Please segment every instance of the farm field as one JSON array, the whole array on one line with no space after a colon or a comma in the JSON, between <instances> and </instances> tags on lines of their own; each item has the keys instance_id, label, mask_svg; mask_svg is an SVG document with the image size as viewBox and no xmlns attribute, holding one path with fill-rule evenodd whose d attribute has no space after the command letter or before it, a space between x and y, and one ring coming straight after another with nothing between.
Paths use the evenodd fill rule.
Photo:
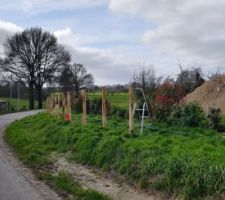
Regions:
<instances>
[{"instance_id":1,"label":"farm field","mask_svg":"<svg viewBox=\"0 0 225 200\"><path fill-rule=\"evenodd\" d=\"M128 106L128 92L109 92L107 96L108 99L111 103L111 105L116 106L122 108L127 108ZM88 97L91 101L95 99L101 99L101 92L90 92L89 94L88 92Z\"/></svg>"},{"instance_id":2,"label":"farm field","mask_svg":"<svg viewBox=\"0 0 225 200\"><path fill-rule=\"evenodd\" d=\"M87 126L81 126L81 116L77 114L73 116L72 122L68 123L46 113L42 113L35 116L29 117L11 124L7 129L5 138L8 143L13 146L19 157L29 166L36 170L41 178L57 188L75 196L68 187L60 187L64 184L55 180L59 178L45 173L43 169L51 169L52 162L49 156L54 152L66 154L70 153L68 159L91 166L97 167L116 176L145 190L156 191L162 192L167 197L175 197L179 199L224 199L225 165L225 138L220 134L213 130L201 128L193 128L174 126L169 126L163 123L152 123L149 127L144 129L143 135L139 135L139 130L138 123L133 135L128 135L128 125L126 120L115 118L110 119L108 128L103 129L101 125L101 116L95 116L89 115L88 119L89 123Z\"/></svg>"},{"instance_id":3,"label":"farm field","mask_svg":"<svg viewBox=\"0 0 225 200\"><path fill-rule=\"evenodd\" d=\"M26 99L21 99L20 102L20 111L30 110L29 109L29 101ZM18 105L17 98L12 98L12 108L13 112L18 111ZM0 100L5 100L9 105L9 98L4 97L0 97ZM35 100L35 107L37 107L37 103Z\"/></svg>"}]
</instances>

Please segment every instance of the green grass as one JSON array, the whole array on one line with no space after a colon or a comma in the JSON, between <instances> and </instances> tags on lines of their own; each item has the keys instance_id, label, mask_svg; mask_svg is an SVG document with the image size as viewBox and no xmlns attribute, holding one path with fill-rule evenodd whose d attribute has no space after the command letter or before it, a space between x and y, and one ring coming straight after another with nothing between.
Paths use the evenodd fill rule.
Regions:
<instances>
[{"instance_id":1,"label":"green grass","mask_svg":"<svg viewBox=\"0 0 225 200\"><path fill-rule=\"evenodd\" d=\"M132 136L128 134L127 120L111 119L109 122L109 127L104 130L101 126L101 116L89 116L89 123L86 127L81 125L79 115L73 116L73 121L69 124L45 113L42 113L13 123L7 128L6 135L6 141L13 146L21 159L28 165L34 168L40 168L48 163L48 158L51 152L72 152L71 158L81 163L98 167L106 171L112 171L119 176L124 178L127 182L136 183L142 188L147 189L156 189L175 196L179 196L184 199L225 199L225 138L214 131L206 129L170 126L163 124L156 124L152 123L149 127L145 129L143 135L138 135L139 130L138 128Z\"/></svg>"},{"instance_id":2,"label":"green grass","mask_svg":"<svg viewBox=\"0 0 225 200\"><path fill-rule=\"evenodd\" d=\"M20 102L20 111L29 110L29 101L26 99L21 99ZM12 110L14 111L18 111L18 105L17 98L12 98ZM9 98L4 97L0 97L0 100L3 100L7 102L9 106ZM35 108L37 108L37 103L35 100Z\"/></svg>"},{"instance_id":3,"label":"green grass","mask_svg":"<svg viewBox=\"0 0 225 200\"><path fill-rule=\"evenodd\" d=\"M112 105L117 106L123 108L127 108L128 106L128 92L109 92L107 97L109 101L110 101ZM90 92L92 93L88 93L88 98L91 100L96 99L100 99L101 97L101 92Z\"/></svg>"},{"instance_id":4,"label":"green grass","mask_svg":"<svg viewBox=\"0 0 225 200\"><path fill-rule=\"evenodd\" d=\"M76 182L72 179L70 175L65 173L66 172L61 172L57 175L53 175L49 173L44 172L40 172L42 173L39 173L39 178L44 181L54 189L62 196L67 199L82 200L110 200L110 198L97 192L93 190L85 190Z\"/></svg>"}]
</instances>

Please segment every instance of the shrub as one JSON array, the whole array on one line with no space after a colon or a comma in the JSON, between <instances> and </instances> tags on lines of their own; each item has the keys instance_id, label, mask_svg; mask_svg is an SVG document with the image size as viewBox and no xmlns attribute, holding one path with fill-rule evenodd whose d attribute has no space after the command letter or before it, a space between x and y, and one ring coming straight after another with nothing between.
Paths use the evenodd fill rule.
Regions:
<instances>
[{"instance_id":1,"label":"shrub","mask_svg":"<svg viewBox=\"0 0 225 200\"><path fill-rule=\"evenodd\" d=\"M81 113L82 111L82 99L80 95L78 98L76 98L72 104L72 109L77 113Z\"/></svg>"},{"instance_id":2,"label":"shrub","mask_svg":"<svg viewBox=\"0 0 225 200\"><path fill-rule=\"evenodd\" d=\"M96 98L91 101L90 102L89 107L90 105L90 113L93 114L101 114L102 105L102 101L101 98Z\"/></svg>"},{"instance_id":3,"label":"shrub","mask_svg":"<svg viewBox=\"0 0 225 200\"><path fill-rule=\"evenodd\" d=\"M112 115L116 117L124 119L128 119L128 109L123 108L116 106L112 106L111 110L110 111L110 115Z\"/></svg>"},{"instance_id":4,"label":"shrub","mask_svg":"<svg viewBox=\"0 0 225 200\"><path fill-rule=\"evenodd\" d=\"M101 114L102 110L102 99L100 98L96 98L94 99L89 102L89 107L88 105L89 109L89 113L91 114L95 114L96 115ZM109 101L106 102L107 106L107 115L109 115L110 114L111 106Z\"/></svg>"},{"instance_id":5,"label":"shrub","mask_svg":"<svg viewBox=\"0 0 225 200\"><path fill-rule=\"evenodd\" d=\"M186 126L193 127L206 127L207 125L207 118L201 107L198 105L193 103L189 103L191 104L181 105L173 107L172 112L169 118L168 117L168 122L171 124Z\"/></svg>"},{"instance_id":6,"label":"shrub","mask_svg":"<svg viewBox=\"0 0 225 200\"><path fill-rule=\"evenodd\" d=\"M221 110L217 108L211 108L210 107L209 112L207 116L209 121L209 128L210 128L220 131L224 131L225 127L222 125L221 121L222 119L221 114Z\"/></svg>"},{"instance_id":7,"label":"shrub","mask_svg":"<svg viewBox=\"0 0 225 200\"><path fill-rule=\"evenodd\" d=\"M157 88L155 98L152 103L151 106L153 113L155 119L161 121L166 121L171 112L174 105L180 103L180 102L185 95L183 88L172 79L168 79L164 81L164 83Z\"/></svg>"}]
</instances>

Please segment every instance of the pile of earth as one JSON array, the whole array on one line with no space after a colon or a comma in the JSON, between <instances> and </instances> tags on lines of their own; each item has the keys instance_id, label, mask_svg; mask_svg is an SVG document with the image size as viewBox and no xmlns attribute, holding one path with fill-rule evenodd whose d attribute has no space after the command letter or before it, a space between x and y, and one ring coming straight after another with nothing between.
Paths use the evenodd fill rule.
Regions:
<instances>
[{"instance_id":1,"label":"pile of earth","mask_svg":"<svg viewBox=\"0 0 225 200\"><path fill-rule=\"evenodd\" d=\"M197 103L202 107L205 112L208 112L209 108L219 108L224 115L225 113L225 76L223 75L222 75L214 78L205 82L205 83L194 90L195 91L189 94L185 97L185 101L186 103L190 103L192 102Z\"/></svg>"}]
</instances>

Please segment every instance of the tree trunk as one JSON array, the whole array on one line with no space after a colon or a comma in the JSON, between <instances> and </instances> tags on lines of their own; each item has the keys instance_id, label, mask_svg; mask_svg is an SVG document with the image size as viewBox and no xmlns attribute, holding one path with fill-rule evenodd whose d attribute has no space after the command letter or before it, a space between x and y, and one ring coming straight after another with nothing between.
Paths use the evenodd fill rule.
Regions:
<instances>
[{"instance_id":1,"label":"tree trunk","mask_svg":"<svg viewBox=\"0 0 225 200\"><path fill-rule=\"evenodd\" d=\"M42 109L43 104L42 103L42 87L38 87L37 89L36 87L38 99L38 109Z\"/></svg>"},{"instance_id":2,"label":"tree trunk","mask_svg":"<svg viewBox=\"0 0 225 200\"><path fill-rule=\"evenodd\" d=\"M29 84L29 108L30 110L34 109L34 85L31 81Z\"/></svg>"}]
</instances>

